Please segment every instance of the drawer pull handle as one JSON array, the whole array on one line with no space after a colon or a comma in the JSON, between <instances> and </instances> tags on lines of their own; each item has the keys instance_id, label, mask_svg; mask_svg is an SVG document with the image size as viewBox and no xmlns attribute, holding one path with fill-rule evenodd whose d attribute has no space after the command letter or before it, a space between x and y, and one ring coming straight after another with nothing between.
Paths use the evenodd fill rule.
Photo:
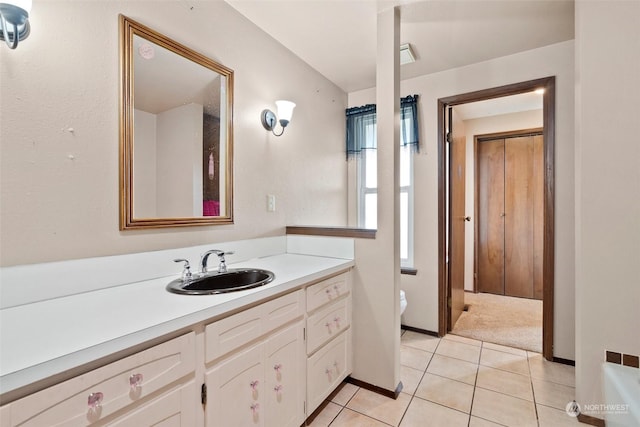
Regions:
<instances>
[{"instance_id":1,"label":"drawer pull handle","mask_svg":"<svg viewBox=\"0 0 640 427\"><path fill-rule=\"evenodd\" d=\"M331 333L331 324L332 323L328 322L324 325L327 327L329 333Z\"/></svg>"},{"instance_id":2,"label":"drawer pull handle","mask_svg":"<svg viewBox=\"0 0 640 427\"><path fill-rule=\"evenodd\" d=\"M99 392L93 392L95 393L91 393L88 397L88 404L89 408L94 409L96 409L100 407L102 403L103 399L103 393Z\"/></svg>"},{"instance_id":3,"label":"drawer pull handle","mask_svg":"<svg viewBox=\"0 0 640 427\"><path fill-rule=\"evenodd\" d=\"M334 285L334 289L336 293L336 295L338 295L339 297L340 291L340 290L338 286L336 285Z\"/></svg>"},{"instance_id":4,"label":"drawer pull handle","mask_svg":"<svg viewBox=\"0 0 640 427\"><path fill-rule=\"evenodd\" d=\"M250 408L254 415L256 415L259 410L259 403L255 403L251 405Z\"/></svg>"},{"instance_id":5,"label":"drawer pull handle","mask_svg":"<svg viewBox=\"0 0 640 427\"><path fill-rule=\"evenodd\" d=\"M334 320L335 323L337 328L340 328L340 323L341 319L338 315L338 317L335 317Z\"/></svg>"},{"instance_id":6,"label":"drawer pull handle","mask_svg":"<svg viewBox=\"0 0 640 427\"><path fill-rule=\"evenodd\" d=\"M278 385L274 387L274 391L279 394L282 392L283 387L282 385Z\"/></svg>"},{"instance_id":7,"label":"drawer pull handle","mask_svg":"<svg viewBox=\"0 0 640 427\"><path fill-rule=\"evenodd\" d=\"M282 369L282 365L281 364L277 364L274 366L274 370L279 373L280 373L281 369Z\"/></svg>"},{"instance_id":8,"label":"drawer pull handle","mask_svg":"<svg viewBox=\"0 0 640 427\"><path fill-rule=\"evenodd\" d=\"M136 389L142 386L143 376L142 374L138 373L136 374L132 374L129 378L130 387L133 389Z\"/></svg>"},{"instance_id":9,"label":"drawer pull handle","mask_svg":"<svg viewBox=\"0 0 640 427\"><path fill-rule=\"evenodd\" d=\"M259 381L257 380L255 380L250 383L250 385L251 389L255 391L256 391L257 388L259 384Z\"/></svg>"},{"instance_id":10,"label":"drawer pull handle","mask_svg":"<svg viewBox=\"0 0 640 427\"><path fill-rule=\"evenodd\" d=\"M331 290L327 288L325 291L328 297L331 298Z\"/></svg>"}]
</instances>

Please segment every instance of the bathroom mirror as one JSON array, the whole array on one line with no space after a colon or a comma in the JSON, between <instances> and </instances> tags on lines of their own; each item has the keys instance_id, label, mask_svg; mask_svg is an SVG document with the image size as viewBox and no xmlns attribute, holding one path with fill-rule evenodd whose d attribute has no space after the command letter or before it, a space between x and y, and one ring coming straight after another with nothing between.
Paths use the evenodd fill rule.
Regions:
<instances>
[{"instance_id":1,"label":"bathroom mirror","mask_svg":"<svg viewBox=\"0 0 640 427\"><path fill-rule=\"evenodd\" d=\"M120 125L120 229L228 224L233 222L233 161L233 74L232 70L153 30L120 14L120 54L121 76Z\"/></svg>"}]
</instances>

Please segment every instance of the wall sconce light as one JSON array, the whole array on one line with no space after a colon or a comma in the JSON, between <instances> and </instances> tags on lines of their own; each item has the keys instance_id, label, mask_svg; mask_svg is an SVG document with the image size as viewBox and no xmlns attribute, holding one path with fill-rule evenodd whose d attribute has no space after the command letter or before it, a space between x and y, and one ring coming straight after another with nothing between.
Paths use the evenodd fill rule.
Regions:
<instances>
[{"instance_id":1,"label":"wall sconce light","mask_svg":"<svg viewBox=\"0 0 640 427\"><path fill-rule=\"evenodd\" d=\"M0 40L4 40L9 48L14 49L18 46L18 42L27 38L30 32L29 15L32 4L32 0L0 0Z\"/></svg>"},{"instance_id":2,"label":"wall sconce light","mask_svg":"<svg viewBox=\"0 0 640 427\"><path fill-rule=\"evenodd\" d=\"M261 114L261 121L263 126L266 130L271 131L276 136L280 136L283 134L286 127L290 121L296 104L290 101L283 100L279 100L275 102L277 106L279 122L283 130L277 135L274 130L276 123L276 115L271 110L267 109L263 110Z\"/></svg>"}]
</instances>

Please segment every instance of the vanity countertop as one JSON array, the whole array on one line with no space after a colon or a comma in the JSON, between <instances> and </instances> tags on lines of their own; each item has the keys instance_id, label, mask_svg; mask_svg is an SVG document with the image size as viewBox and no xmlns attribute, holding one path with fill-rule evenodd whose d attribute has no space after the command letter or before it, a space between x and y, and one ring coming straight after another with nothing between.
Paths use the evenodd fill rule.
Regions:
<instances>
[{"instance_id":1,"label":"vanity countertop","mask_svg":"<svg viewBox=\"0 0 640 427\"><path fill-rule=\"evenodd\" d=\"M170 293L165 288L168 283L179 276L170 276L8 308L0 311L0 395L60 373L198 323L219 317L243 307L298 288L308 283L345 270L355 265L353 260L309 255L281 254L233 264L229 268L249 267L270 270L276 275L274 281L262 287L227 294L193 296Z\"/></svg>"}]
</instances>

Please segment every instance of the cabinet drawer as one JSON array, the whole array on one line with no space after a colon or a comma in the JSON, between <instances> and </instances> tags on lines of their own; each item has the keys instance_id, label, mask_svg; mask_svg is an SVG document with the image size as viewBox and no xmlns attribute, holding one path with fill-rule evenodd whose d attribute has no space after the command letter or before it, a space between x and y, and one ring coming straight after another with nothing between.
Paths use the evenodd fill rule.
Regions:
<instances>
[{"instance_id":1,"label":"cabinet drawer","mask_svg":"<svg viewBox=\"0 0 640 427\"><path fill-rule=\"evenodd\" d=\"M262 319L262 311L261 306L256 306L215 322L206 326L205 330L206 352L206 361L208 362L216 359L233 350L246 344L259 337L262 333L261 321Z\"/></svg>"},{"instance_id":2,"label":"cabinet drawer","mask_svg":"<svg viewBox=\"0 0 640 427\"><path fill-rule=\"evenodd\" d=\"M179 388L163 394L159 397L143 405L139 408L134 408L131 412L120 418L108 424L113 427L156 426L169 427L196 426L196 413L200 397L196 385L193 380Z\"/></svg>"},{"instance_id":3,"label":"cabinet drawer","mask_svg":"<svg viewBox=\"0 0 640 427\"><path fill-rule=\"evenodd\" d=\"M79 376L11 403L11 426L28 426L87 425L105 418L195 371L195 333L190 333L182 336ZM98 402L91 408L90 401Z\"/></svg>"},{"instance_id":4,"label":"cabinet drawer","mask_svg":"<svg viewBox=\"0 0 640 427\"><path fill-rule=\"evenodd\" d=\"M311 354L322 345L349 327L351 322L351 307L350 298L346 298L324 307L312 315L307 320L307 354Z\"/></svg>"},{"instance_id":5,"label":"cabinet drawer","mask_svg":"<svg viewBox=\"0 0 640 427\"><path fill-rule=\"evenodd\" d=\"M322 306L338 299L341 297L350 293L349 273L344 273L328 279L308 287L306 291L306 301L307 311L311 312Z\"/></svg>"},{"instance_id":6,"label":"cabinet drawer","mask_svg":"<svg viewBox=\"0 0 640 427\"><path fill-rule=\"evenodd\" d=\"M304 290L299 290L267 302L262 305L262 323L263 333L267 333L303 315L304 311Z\"/></svg>"},{"instance_id":7,"label":"cabinet drawer","mask_svg":"<svg viewBox=\"0 0 640 427\"><path fill-rule=\"evenodd\" d=\"M304 309L304 292L299 290L238 313L208 325L205 329L206 349L206 361L210 362L223 356L233 350L240 347L281 326L303 315Z\"/></svg>"},{"instance_id":8,"label":"cabinet drawer","mask_svg":"<svg viewBox=\"0 0 640 427\"><path fill-rule=\"evenodd\" d=\"M351 343L350 330L347 330L333 340L308 359L307 364L307 401L308 403L307 414L311 414L351 371L350 351Z\"/></svg>"}]
</instances>

